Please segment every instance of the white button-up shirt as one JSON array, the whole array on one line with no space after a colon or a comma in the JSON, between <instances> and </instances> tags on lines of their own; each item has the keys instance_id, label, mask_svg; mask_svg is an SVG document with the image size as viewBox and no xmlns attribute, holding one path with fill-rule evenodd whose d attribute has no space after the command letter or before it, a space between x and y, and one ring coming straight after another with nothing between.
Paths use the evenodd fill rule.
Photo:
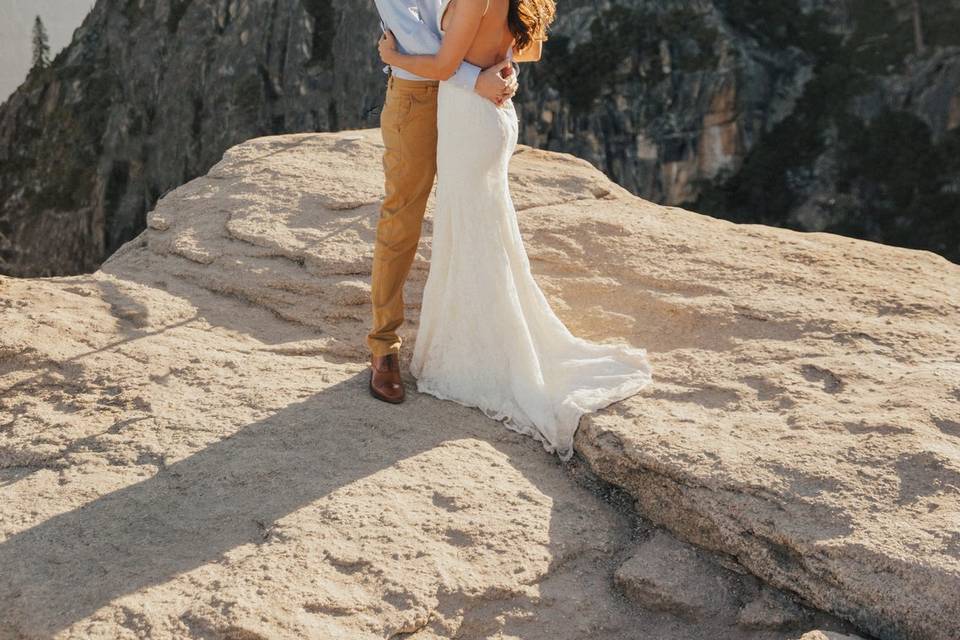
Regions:
<instances>
[{"instance_id":1,"label":"white button-up shirt","mask_svg":"<svg viewBox=\"0 0 960 640\"><path fill-rule=\"evenodd\" d=\"M374 0L381 18L381 26L392 31L396 37L400 53L433 55L439 51L442 39L440 30L439 15L441 0ZM450 81L472 92L481 69L464 60ZM391 71L396 77L414 80L427 80L422 77L394 66ZM389 67L384 67L385 73Z\"/></svg>"}]
</instances>

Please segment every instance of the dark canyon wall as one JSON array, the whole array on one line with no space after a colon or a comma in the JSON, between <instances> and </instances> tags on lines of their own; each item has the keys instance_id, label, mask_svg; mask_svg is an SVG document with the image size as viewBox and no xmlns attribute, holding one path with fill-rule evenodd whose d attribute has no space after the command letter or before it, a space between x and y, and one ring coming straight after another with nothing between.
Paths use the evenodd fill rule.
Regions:
<instances>
[{"instance_id":1,"label":"dark canyon wall","mask_svg":"<svg viewBox=\"0 0 960 640\"><path fill-rule=\"evenodd\" d=\"M960 261L960 0L925 0L922 4L923 51L918 51L910 3L899 0L784 0L775 3L762 0L564 0L542 64L524 67L519 105L522 143L583 156L627 188L648 199L738 220L841 233L933 250ZM263 134L378 126L384 79L376 53L377 23L372 0L99 0L69 45L49 68L35 70L0 110L0 273L36 276L90 271L145 227L145 215L161 194L206 171L230 145Z\"/></svg>"}]
</instances>

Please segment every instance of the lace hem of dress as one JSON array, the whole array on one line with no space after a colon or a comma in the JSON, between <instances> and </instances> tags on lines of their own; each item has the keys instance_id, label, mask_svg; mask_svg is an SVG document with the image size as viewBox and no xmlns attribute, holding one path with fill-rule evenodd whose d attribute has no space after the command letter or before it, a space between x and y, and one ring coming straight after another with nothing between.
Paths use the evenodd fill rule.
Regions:
<instances>
[{"instance_id":1,"label":"lace hem of dress","mask_svg":"<svg viewBox=\"0 0 960 640\"><path fill-rule=\"evenodd\" d=\"M519 422L512 416L502 411L488 409L454 396L420 378L415 378L418 392L429 394L439 399L456 402L462 406L477 409L489 418L502 423L504 427L522 435L528 436L539 442L548 453L557 454L562 462L568 462L574 455L573 441L582 416L591 413L634 395L652 382L652 376L649 372L639 371L639 375L626 381L598 396L594 396L588 404L579 406L572 414L576 427L570 431L570 442L562 444L551 443L534 425ZM637 351L646 352L639 348Z\"/></svg>"}]
</instances>

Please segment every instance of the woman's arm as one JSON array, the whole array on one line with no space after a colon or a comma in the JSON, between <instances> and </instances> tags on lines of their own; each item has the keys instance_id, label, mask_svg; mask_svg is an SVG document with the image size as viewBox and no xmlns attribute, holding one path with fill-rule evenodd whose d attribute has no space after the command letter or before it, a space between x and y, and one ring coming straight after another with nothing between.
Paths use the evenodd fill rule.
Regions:
<instances>
[{"instance_id":1,"label":"woman's arm","mask_svg":"<svg viewBox=\"0 0 960 640\"><path fill-rule=\"evenodd\" d=\"M391 31L386 32L379 45L381 58L384 63L399 67L419 76L439 80L447 80L455 73L474 40L479 29L483 9L481 0L458 0L450 26L445 32L439 51L434 55L418 55L402 54L397 51L395 39Z\"/></svg>"},{"instance_id":2,"label":"woman's arm","mask_svg":"<svg viewBox=\"0 0 960 640\"><path fill-rule=\"evenodd\" d=\"M543 41L541 40L534 40L529 43L527 47L521 51L514 49L514 53L513 60L517 62L536 62L540 60L542 55Z\"/></svg>"}]
</instances>

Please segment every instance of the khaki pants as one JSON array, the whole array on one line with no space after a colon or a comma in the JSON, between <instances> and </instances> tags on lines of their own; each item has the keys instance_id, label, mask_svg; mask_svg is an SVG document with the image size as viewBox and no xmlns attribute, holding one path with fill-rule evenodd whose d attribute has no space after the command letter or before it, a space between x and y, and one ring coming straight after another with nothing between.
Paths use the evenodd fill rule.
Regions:
<instances>
[{"instance_id":1,"label":"khaki pants","mask_svg":"<svg viewBox=\"0 0 960 640\"><path fill-rule=\"evenodd\" d=\"M374 252L371 285L373 327L366 338L372 355L381 356L391 352L398 353L402 342L396 331L404 321L403 288L418 247L426 204L436 175L437 113L438 82L399 79L391 75L388 80L386 98L380 121L385 150L383 160L385 179L385 197L378 222Z\"/></svg>"}]
</instances>

